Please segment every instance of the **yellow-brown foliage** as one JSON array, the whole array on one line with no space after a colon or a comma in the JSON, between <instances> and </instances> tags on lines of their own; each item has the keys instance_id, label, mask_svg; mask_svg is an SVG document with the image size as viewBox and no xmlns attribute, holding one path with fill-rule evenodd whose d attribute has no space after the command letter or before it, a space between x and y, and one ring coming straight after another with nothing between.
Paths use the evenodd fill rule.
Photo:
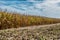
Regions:
<instances>
[{"instance_id":1,"label":"yellow-brown foliage","mask_svg":"<svg viewBox=\"0 0 60 40\"><path fill-rule=\"evenodd\" d=\"M48 24L59 23L60 21L60 19L54 19L56 18L52 19L54 18L49 18L37 16L33 16L25 15L16 14L15 12L15 14L13 13L1 12L0 13L0 29L1 29L14 28L27 26L38 25Z\"/></svg>"}]
</instances>

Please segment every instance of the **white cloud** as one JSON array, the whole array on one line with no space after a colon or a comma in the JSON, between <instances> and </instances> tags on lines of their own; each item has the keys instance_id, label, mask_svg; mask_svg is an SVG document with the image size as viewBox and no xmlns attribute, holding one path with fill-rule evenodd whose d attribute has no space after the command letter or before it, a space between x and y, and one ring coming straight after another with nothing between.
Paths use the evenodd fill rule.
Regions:
<instances>
[{"instance_id":1,"label":"white cloud","mask_svg":"<svg viewBox=\"0 0 60 40\"><path fill-rule=\"evenodd\" d=\"M45 2L44 2L42 6L44 5L45 7L44 12L43 12L45 16L50 17L56 17L56 18L60 17L60 7L58 7L56 3L60 2L60 0L51 0L53 1L50 0Z\"/></svg>"},{"instance_id":2,"label":"white cloud","mask_svg":"<svg viewBox=\"0 0 60 40\"><path fill-rule=\"evenodd\" d=\"M46 0L46 1L42 3L38 3L34 4L34 8L35 6L37 8L38 11L37 10L37 14L38 12L39 11L40 14L42 14L42 16L52 17L59 18L60 18L60 7L56 5L59 5L56 3L60 2L60 0ZM44 11L40 12L38 9L44 9L42 10ZM34 11L35 11L35 10L34 9Z\"/></svg>"}]
</instances>

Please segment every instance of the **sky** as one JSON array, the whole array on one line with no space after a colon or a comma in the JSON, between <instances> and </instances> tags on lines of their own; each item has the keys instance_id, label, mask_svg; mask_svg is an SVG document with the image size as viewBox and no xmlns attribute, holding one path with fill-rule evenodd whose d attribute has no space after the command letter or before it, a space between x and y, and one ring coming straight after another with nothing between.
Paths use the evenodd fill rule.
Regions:
<instances>
[{"instance_id":1,"label":"sky","mask_svg":"<svg viewBox=\"0 0 60 40\"><path fill-rule=\"evenodd\" d=\"M56 18L60 18L60 0L0 0L0 9L4 10L3 11L7 9L8 12L17 12L23 14L31 15L42 16Z\"/></svg>"}]
</instances>

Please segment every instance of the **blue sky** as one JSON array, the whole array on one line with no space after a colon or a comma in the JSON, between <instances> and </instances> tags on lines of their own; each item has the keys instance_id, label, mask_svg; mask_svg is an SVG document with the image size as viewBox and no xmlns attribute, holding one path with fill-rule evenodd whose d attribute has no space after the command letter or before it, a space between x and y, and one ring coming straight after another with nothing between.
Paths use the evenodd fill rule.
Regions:
<instances>
[{"instance_id":1,"label":"blue sky","mask_svg":"<svg viewBox=\"0 0 60 40\"><path fill-rule=\"evenodd\" d=\"M11 12L17 12L23 14L35 15L39 16L43 16L56 18L60 18L60 0L0 0L0 9L2 9L4 11L6 8L9 12L13 11Z\"/></svg>"}]
</instances>

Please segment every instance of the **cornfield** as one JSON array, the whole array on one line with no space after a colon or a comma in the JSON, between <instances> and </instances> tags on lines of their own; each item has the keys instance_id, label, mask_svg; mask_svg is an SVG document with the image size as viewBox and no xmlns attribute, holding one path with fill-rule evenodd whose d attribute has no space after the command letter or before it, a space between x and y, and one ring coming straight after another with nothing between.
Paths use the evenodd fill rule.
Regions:
<instances>
[{"instance_id":1,"label":"cornfield","mask_svg":"<svg viewBox=\"0 0 60 40\"><path fill-rule=\"evenodd\" d=\"M60 19L50 18L37 16L24 15L19 14L15 13L2 12L0 12L0 29L15 28L20 27L30 26L35 25L41 25L48 24L59 23L60 21Z\"/></svg>"}]
</instances>

